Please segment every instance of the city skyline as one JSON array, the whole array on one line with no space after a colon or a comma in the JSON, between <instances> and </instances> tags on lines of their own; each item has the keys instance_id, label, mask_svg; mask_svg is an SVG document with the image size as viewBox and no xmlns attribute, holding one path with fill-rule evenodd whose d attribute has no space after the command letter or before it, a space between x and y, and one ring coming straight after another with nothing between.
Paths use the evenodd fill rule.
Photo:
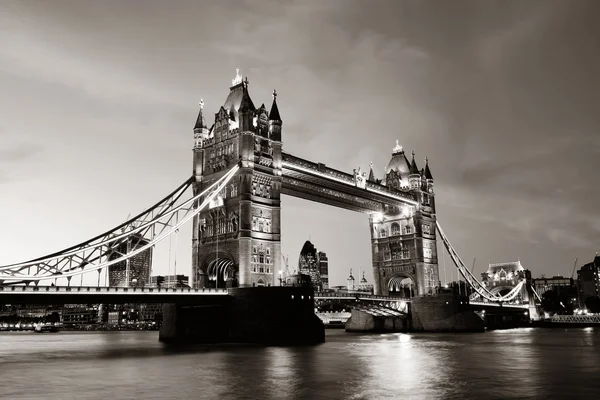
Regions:
<instances>
[{"instance_id":1,"label":"city skyline","mask_svg":"<svg viewBox=\"0 0 600 400\"><path fill-rule=\"evenodd\" d=\"M600 92L595 74L600 62L593 50L599 33L592 31L593 3L531 2L495 8L494 3L455 2L453 7L425 2L388 3L395 11L388 14L350 2L292 2L283 7L266 1L262 5L182 2L176 9L156 2L141 10L126 3L107 2L97 9L71 2L25 3L8 1L0 6L0 12L14 17L0 29L0 105L5 112L0 121L0 190L3 194L0 265L30 259L82 241L122 222L128 213L139 213L190 176L194 123L201 97L210 120L224 101L236 67L248 78L254 102L266 103L275 87L284 124L283 147L286 152L347 172L360 166L366 172L372 160L377 177L381 179L397 139L407 151L414 149L420 169L427 155L435 181L438 218L467 266L477 257L476 273L486 271L488 262L520 261L535 275L570 275L575 256L583 264L592 260L598 248L598 189L593 187L600 149L600 123L593 107ZM282 252L295 259L307 238L329 254L331 285L344 285L349 269L362 267L372 281L369 226L367 216L285 196L282 201ZM179 265L189 274L191 225L179 237ZM445 260L439 256L441 277ZM169 272L162 266L153 275ZM232 23L231 31L219 28Z\"/></svg>"}]
</instances>

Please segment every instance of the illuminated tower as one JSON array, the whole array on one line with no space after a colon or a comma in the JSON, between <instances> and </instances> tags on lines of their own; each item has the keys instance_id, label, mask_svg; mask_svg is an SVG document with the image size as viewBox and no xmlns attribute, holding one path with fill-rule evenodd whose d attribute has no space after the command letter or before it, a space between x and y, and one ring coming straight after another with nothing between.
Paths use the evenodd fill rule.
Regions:
<instances>
[{"instance_id":1,"label":"illuminated tower","mask_svg":"<svg viewBox=\"0 0 600 400\"><path fill-rule=\"evenodd\" d=\"M194 191L198 193L219 179L236 164L240 166L240 170L209 208L198 215L193 224L193 287L222 287L273 286L281 263L280 230L281 146L281 131L282 123L276 99L277 93L273 91L273 101L269 114L264 105L257 109L250 96L248 78L243 79L238 69L225 102L219 109L210 128L206 128L202 105L194 130Z\"/></svg>"}]
</instances>

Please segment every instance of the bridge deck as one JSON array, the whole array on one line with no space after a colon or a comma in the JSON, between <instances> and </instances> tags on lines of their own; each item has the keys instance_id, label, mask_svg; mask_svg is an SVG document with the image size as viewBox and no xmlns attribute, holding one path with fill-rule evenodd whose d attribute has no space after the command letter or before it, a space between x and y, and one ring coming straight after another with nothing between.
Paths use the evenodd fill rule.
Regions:
<instances>
[{"instance_id":1,"label":"bridge deck","mask_svg":"<svg viewBox=\"0 0 600 400\"><path fill-rule=\"evenodd\" d=\"M315 292L314 296L315 300L331 299L348 300L358 300L381 301L387 302L391 301L406 302L410 302L410 298L406 298L390 296L382 296L365 294L355 293L337 293L319 292Z\"/></svg>"},{"instance_id":2,"label":"bridge deck","mask_svg":"<svg viewBox=\"0 0 600 400\"><path fill-rule=\"evenodd\" d=\"M5 286L0 288L0 303L5 304L42 304L97 303L119 304L126 303L173 303L207 305L215 305L222 304L229 298L227 289L156 288L94 287L36 286Z\"/></svg>"}]
</instances>

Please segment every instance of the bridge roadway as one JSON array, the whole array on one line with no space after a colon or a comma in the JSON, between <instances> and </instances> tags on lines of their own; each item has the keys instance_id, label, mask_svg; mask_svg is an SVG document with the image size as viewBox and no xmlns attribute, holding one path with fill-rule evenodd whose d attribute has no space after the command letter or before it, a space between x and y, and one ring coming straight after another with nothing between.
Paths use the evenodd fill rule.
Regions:
<instances>
[{"instance_id":1,"label":"bridge roadway","mask_svg":"<svg viewBox=\"0 0 600 400\"><path fill-rule=\"evenodd\" d=\"M470 301L469 304L473 307L477 309L494 308L517 309L529 309L529 305L527 304L517 304L503 303L481 302Z\"/></svg>"},{"instance_id":2,"label":"bridge roadway","mask_svg":"<svg viewBox=\"0 0 600 400\"><path fill-rule=\"evenodd\" d=\"M191 305L221 305L230 299L227 289L160 288L136 288L114 287L44 286L0 286L0 304L96 304L100 303L113 304L136 303L171 303Z\"/></svg>"},{"instance_id":3,"label":"bridge roadway","mask_svg":"<svg viewBox=\"0 0 600 400\"><path fill-rule=\"evenodd\" d=\"M335 299L340 300L350 300L373 301L382 301L391 302L395 301L402 302L410 302L409 298L396 297L392 296L381 296L358 293L339 293L319 292L315 292L314 298L317 300Z\"/></svg>"}]
</instances>

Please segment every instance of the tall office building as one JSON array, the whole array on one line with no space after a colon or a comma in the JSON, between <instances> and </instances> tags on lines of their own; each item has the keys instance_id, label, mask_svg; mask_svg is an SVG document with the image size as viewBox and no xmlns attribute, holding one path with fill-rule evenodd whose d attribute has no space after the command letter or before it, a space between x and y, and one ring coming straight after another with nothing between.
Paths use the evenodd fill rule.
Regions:
<instances>
[{"instance_id":1,"label":"tall office building","mask_svg":"<svg viewBox=\"0 0 600 400\"><path fill-rule=\"evenodd\" d=\"M317 255L317 262L321 281L323 290L327 290L329 287L328 272L328 259L326 253L318 250Z\"/></svg>"},{"instance_id":2,"label":"tall office building","mask_svg":"<svg viewBox=\"0 0 600 400\"><path fill-rule=\"evenodd\" d=\"M152 248L150 248L128 259L109 266L109 286L114 287L142 287L149 283L150 279L152 258ZM126 242L120 243L112 253L108 257L109 260L114 260L126 254L147 244L147 240L141 236L132 235Z\"/></svg>"}]
</instances>

